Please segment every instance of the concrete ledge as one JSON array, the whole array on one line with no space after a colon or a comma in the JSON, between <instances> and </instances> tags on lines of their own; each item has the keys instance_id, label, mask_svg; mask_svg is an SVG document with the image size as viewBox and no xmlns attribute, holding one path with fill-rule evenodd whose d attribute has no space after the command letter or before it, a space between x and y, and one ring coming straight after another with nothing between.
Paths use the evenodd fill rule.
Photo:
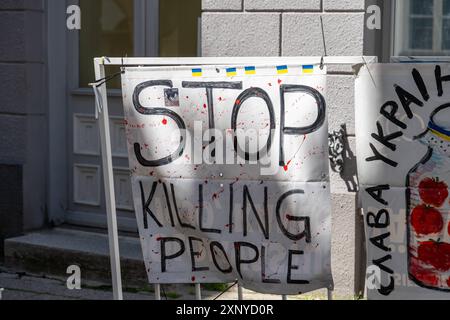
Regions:
<instances>
[{"instance_id":1,"label":"concrete ledge","mask_svg":"<svg viewBox=\"0 0 450 320\"><path fill-rule=\"evenodd\" d=\"M57 228L52 230L39 231L5 241L5 265L9 267L40 275L50 275L67 277L66 272L68 265L80 265L82 281L92 281L109 283L111 282L108 240L107 235L97 233ZM122 272L122 278L124 286L142 286L148 284L140 246L139 238L120 237L120 248Z\"/></svg>"}]
</instances>

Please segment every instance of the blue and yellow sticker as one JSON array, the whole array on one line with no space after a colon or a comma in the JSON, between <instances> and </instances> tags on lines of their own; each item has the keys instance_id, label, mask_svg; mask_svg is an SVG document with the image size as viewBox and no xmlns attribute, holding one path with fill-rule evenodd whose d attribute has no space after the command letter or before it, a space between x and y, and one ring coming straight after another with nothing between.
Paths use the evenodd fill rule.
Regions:
<instances>
[{"instance_id":1,"label":"blue and yellow sticker","mask_svg":"<svg viewBox=\"0 0 450 320\"><path fill-rule=\"evenodd\" d=\"M277 73L280 74L286 74L288 73L288 69L287 65L282 65L284 66L277 66Z\"/></svg>"},{"instance_id":2,"label":"blue and yellow sticker","mask_svg":"<svg viewBox=\"0 0 450 320\"><path fill-rule=\"evenodd\" d=\"M226 71L228 77L232 77L237 75L237 69L235 68L227 68Z\"/></svg>"},{"instance_id":3,"label":"blue and yellow sticker","mask_svg":"<svg viewBox=\"0 0 450 320\"><path fill-rule=\"evenodd\" d=\"M256 68L253 66L247 66L249 67L245 67L245 74L248 75L255 75L256 73Z\"/></svg>"},{"instance_id":4,"label":"blue and yellow sticker","mask_svg":"<svg viewBox=\"0 0 450 320\"><path fill-rule=\"evenodd\" d=\"M201 77L202 75L202 69L198 68L194 69L192 69L192 76L197 77Z\"/></svg>"},{"instance_id":5,"label":"blue and yellow sticker","mask_svg":"<svg viewBox=\"0 0 450 320\"><path fill-rule=\"evenodd\" d=\"M310 74L314 73L314 66L312 65L304 65L303 64L302 69L303 74Z\"/></svg>"}]
</instances>

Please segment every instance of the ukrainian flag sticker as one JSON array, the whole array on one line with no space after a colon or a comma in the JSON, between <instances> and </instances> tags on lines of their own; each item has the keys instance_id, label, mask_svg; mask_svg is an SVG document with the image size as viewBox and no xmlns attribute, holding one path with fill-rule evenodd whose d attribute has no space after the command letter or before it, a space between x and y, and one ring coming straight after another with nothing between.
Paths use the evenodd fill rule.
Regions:
<instances>
[{"instance_id":1,"label":"ukrainian flag sticker","mask_svg":"<svg viewBox=\"0 0 450 320\"><path fill-rule=\"evenodd\" d=\"M249 67L245 67L245 74L248 75L255 75L256 73L256 68L253 66L247 66Z\"/></svg>"},{"instance_id":2,"label":"ukrainian flag sticker","mask_svg":"<svg viewBox=\"0 0 450 320\"><path fill-rule=\"evenodd\" d=\"M277 73L280 74L287 74L288 72L288 68L285 64L284 66L277 66Z\"/></svg>"},{"instance_id":3,"label":"ukrainian flag sticker","mask_svg":"<svg viewBox=\"0 0 450 320\"><path fill-rule=\"evenodd\" d=\"M202 69L192 69L192 76L195 77L201 77L202 75Z\"/></svg>"},{"instance_id":4,"label":"ukrainian flag sticker","mask_svg":"<svg viewBox=\"0 0 450 320\"><path fill-rule=\"evenodd\" d=\"M228 77L232 77L237 75L237 69L235 68L227 68L226 71Z\"/></svg>"},{"instance_id":5,"label":"ukrainian flag sticker","mask_svg":"<svg viewBox=\"0 0 450 320\"><path fill-rule=\"evenodd\" d=\"M302 66L303 74L310 74L314 73L314 66L312 65L304 65Z\"/></svg>"}]
</instances>

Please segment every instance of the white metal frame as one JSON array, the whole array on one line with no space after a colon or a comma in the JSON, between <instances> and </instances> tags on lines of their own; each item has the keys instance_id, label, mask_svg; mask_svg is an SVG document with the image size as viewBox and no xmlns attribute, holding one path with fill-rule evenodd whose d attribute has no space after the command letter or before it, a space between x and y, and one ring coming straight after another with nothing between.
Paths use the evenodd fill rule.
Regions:
<instances>
[{"instance_id":1,"label":"white metal frame","mask_svg":"<svg viewBox=\"0 0 450 320\"><path fill-rule=\"evenodd\" d=\"M94 59L95 75L96 79L103 79L105 76L105 66L188 66L213 65L275 64L280 63L280 59L286 64L296 64L313 63L329 65L361 65L375 63L379 62L377 57L366 57L362 56L352 57L339 56L333 57L239 57L221 58L217 57L205 58L111 58L103 57ZM107 215L108 233L113 291L114 300L123 300L121 273L117 219L114 184L110 130L110 124L108 108L107 89L106 82L98 88L102 102L102 111L99 115L99 121L102 161ZM196 284L195 289L196 300L201 300L201 289L200 284ZM156 283L155 288L155 296L157 300L161 300L160 285ZM242 287L238 285L238 296L239 300L243 300L243 294ZM332 288L328 288L328 299L332 300ZM288 299L284 295L283 300Z\"/></svg>"}]
</instances>

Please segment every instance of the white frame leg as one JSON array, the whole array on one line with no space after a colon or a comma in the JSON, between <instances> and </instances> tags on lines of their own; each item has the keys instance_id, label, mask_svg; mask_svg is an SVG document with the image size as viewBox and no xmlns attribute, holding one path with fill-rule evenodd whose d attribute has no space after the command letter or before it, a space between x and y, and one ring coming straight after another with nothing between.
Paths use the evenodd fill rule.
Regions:
<instances>
[{"instance_id":1,"label":"white frame leg","mask_svg":"<svg viewBox=\"0 0 450 320\"><path fill-rule=\"evenodd\" d=\"M202 300L201 289L201 284L195 284L195 292L196 300L200 301Z\"/></svg>"},{"instance_id":2,"label":"white frame leg","mask_svg":"<svg viewBox=\"0 0 450 320\"><path fill-rule=\"evenodd\" d=\"M239 283L238 285L238 300L241 301L243 300L243 288Z\"/></svg>"},{"instance_id":3,"label":"white frame leg","mask_svg":"<svg viewBox=\"0 0 450 320\"><path fill-rule=\"evenodd\" d=\"M108 104L106 83L99 87L100 94L102 99L103 109L99 115L99 122L101 146L102 158L102 164L105 193L107 220L109 245L111 268L113 294L114 300L123 300L120 259L118 233L116 209L112 157L110 132ZM105 77L105 65L94 59L95 71L95 75L96 79L101 79Z\"/></svg>"}]
</instances>

